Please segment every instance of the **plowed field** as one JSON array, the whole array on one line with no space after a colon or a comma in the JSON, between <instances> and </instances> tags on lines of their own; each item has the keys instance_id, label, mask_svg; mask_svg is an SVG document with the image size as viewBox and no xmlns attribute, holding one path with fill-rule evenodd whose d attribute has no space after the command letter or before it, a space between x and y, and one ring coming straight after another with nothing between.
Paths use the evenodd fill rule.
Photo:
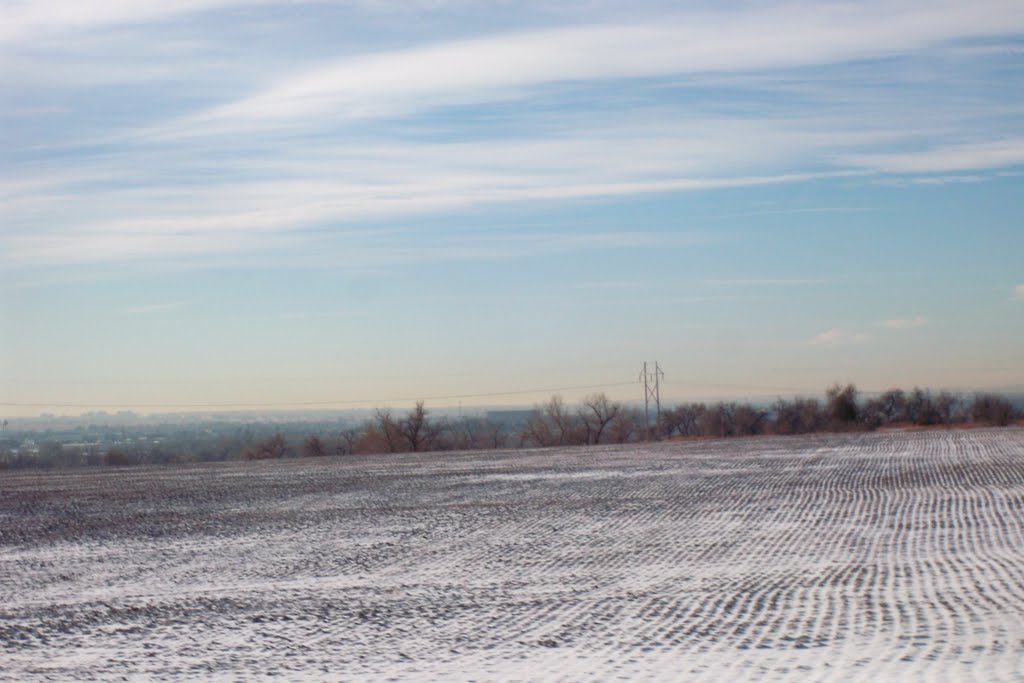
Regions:
<instances>
[{"instance_id":1,"label":"plowed field","mask_svg":"<svg viewBox=\"0 0 1024 683\"><path fill-rule=\"evenodd\" d=\"M831 680L1024 681L1024 429L1009 429L776 438L520 452L412 455L35 473L0 473L0 680L350 680L601 681L626 680Z\"/></svg>"}]
</instances>

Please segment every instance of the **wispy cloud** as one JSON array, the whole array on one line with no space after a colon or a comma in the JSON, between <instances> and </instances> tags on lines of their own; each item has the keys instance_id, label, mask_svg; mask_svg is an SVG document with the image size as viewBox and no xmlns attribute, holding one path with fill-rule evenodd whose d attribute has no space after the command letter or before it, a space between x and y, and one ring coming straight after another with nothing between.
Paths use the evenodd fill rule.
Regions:
<instances>
[{"instance_id":1,"label":"wispy cloud","mask_svg":"<svg viewBox=\"0 0 1024 683\"><path fill-rule=\"evenodd\" d=\"M643 163L634 172L619 168L617 180L609 180L605 166L579 157L559 167L554 149L531 159L518 153L520 169L481 169L475 155L488 151L509 150L505 164L516 165L515 142L484 146L468 158L459 147L430 145L435 155L414 147L406 152L405 167L396 167L388 181L373 176L386 175L394 163L380 160L360 166L345 164L348 154L322 168L311 162L300 179L212 183L202 188L186 184L138 188L113 188L100 192L84 188L67 194L57 187L1 203L13 229L1 237L7 259L17 263L84 263L143 258L179 257L253 249L280 249L283 244L294 242L300 230L327 224L465 209L481 205L531 201L571 200L676 191L680 192L793 183L809 178L806 174L786 175L642 179ZM53 216L48 231L34 228L41 213ZM346 231L336 227L335 235L344 239ZM608 239L595 233L592 240ZM661 165L653 160L651 170Z\"/></svg>"},{"instance_id":2,"label":"wispy cloud","mask_svg":"<svg viewBox=\"0 0 1024 683\"><path fill-rule=\"evenodd\" d=\"M833 328L816 335L805 342L805 345L814 347L825 346L838 346L857 345L862 344L868 341L868 336L862 332L851 331L840 328Z\"/></svg>"},{"instance_id":3,"label":"wispy cloud","mask_svg":"<svg viewBox=\"0 0 1024 683\"><path fill-rule=\"evenodd\" d=\"M394 356L394 335L376 311L415 321L427 310L433 327L403 364L438 364L458 352L467 368L485 363L492 343L515 344L522 352L516 369L562 354L602 357L628 352L627 333L611 325L580 355L611 301L629 325L656 306L678 309L655 330L685 361L706 366L702 340L682 330L708 329L716 347L757 351L728 357L716 373L763 372L735 361L781 367L785 354L872 358L889 368L916 362L896 341L922 324L911 306L900 321L859 317L900 282L904 306L924 279L957 309L968 294L956 283L987 278L1011 283L990 295L1024 304L1018 271L995 251L1008 244L1024 160L1024 92L1018 87L1024 10L1019 0L919 0L702 2L585 0L503 3L474 0L352 0L275 3L262 0L0 0L0 297L25 374L70 372L73 362L35 339L57 327L111 315L142 324L174 317L178 335L204 324L228 334L221 343L201 346L157 340L178 356L165 372L193 361L240 378L268 360L294 357L305 374L323 376L321 362L372 365ZM361 307L371 313L356 337L299 339L290 327L351 328ZM153 366L128 343L101 375ZM551 292L530 274L558 272L572 304L549 306ZM233 312L221 317L181 300L199 286ZM65 292L84 279L97 281L81 309L68 319ZM1012 366L1011 335L992 333L993 364ZM249 320L259 331L245 355L231 352ZM925 328L939 356L944 330ZM466 329L480 329L482 344L465 346ZM538 347L534 328L558 333ZM892 341L892 354L859 353ZM925 237L933 247L925 260L915 248ZM713 332L739 325L748 338ZM782 345L773 341L787 330L802 330ZM82 328L97 343L107 331ZM521 326L508 313L531 311ZM955 278L937 272L955 262Z\"/></svg>"},{"instance_id":4,"label":"wispy cloud","mask_svg":"<svg viewBox=\"0 0 1024 683\"><path fill-rule=\"evenodd\" d=\"M869 181L873 184L892 187L937 186L970 183L981 183L990 179L989 175L973 174L941 174L937 175L915 176L882 177Z\"/></svg>"},{"instance_id":5,"label":"wispy cloud","mask_svg":"<svg viewBox=\"0 0 1024 683\"><path fill-rule=\"evenodd\" d=\"M1005 139L937 147L915 151L891 153L853 154L844 156L840 162L853 166L868 168L885 173L939 173L953 171L993 169L1024 164L1024 138ZM958 176L962 181L965 176Z\"/></svg>"},{"instance_id":6,"label":"wispy cloud","mask_svg":"<svg viewBox=\"0 0 1024 683\"><path fill-rule=\"evenodd\" d=\"M47 2L29 1L5 3L3 14L4 21L0 23L0 44L32 41L40 38L75 31L85 31L129 24L148 23L180 15L237 5L254 5L259 3L255 0L178 0L174 2L164 2L160 0L91 0L84 2L77 0L52 0Z\"/></svg>"},{"instance_id":7,"label":"wispy cloud","mask_svg":"<svg viewBox=\"0 0 1024 683\"><path fill-rule=\"evenodd\" d=\"M1024 8L1010 2L821 4L808 1L686 11L672 2L624 22L621 12L562 13L554 24L546 4L533 7L548 27L430 35L416 32L350 49L333 40L298 57L252 53L241 32L222 39L219 24L199 20L239 4L258 17L261 3L238 0L188 0L178 3L62 0L52 3L19 3L6 11L0 35L16 63L12 110L55 111L44 134L25 140L11 133L9 161L0 170L0 262L7 266L126 263L260 253L274 256L330 235L335 247L377 264L408 258L394 241L365 235L359 225L503 205L612 199L636 195L776 186L833 179L960 171L982 180L988 171L1024 162L1024 139L1011 123L1021 107L1013 98L1004 111L984 97L951 95L957 104L940 112L877 86L877 77L854 79L845 70L829 90L837 65L862 59L919 58L924 51L962 48L965 41L1024 33ZM137 61L117 49L124 44L158 46L131 88L119 89L109 118L94 111L111 93L90 93L91 77L72 71L40 88L39 74L53 66L91 72L94 58L121 70ZM492 252L498 243L479 240L471 245L418 246L422 259ZM760 287L825 284L824 280L715 280L712 285ZM739 213L858 212L858 207L806 207ZM358 14L374 3L332 5ZM589 248L613 244L595 230ZM935 94L934 83L924 76L913 85ZM219 77L197 76L214 63ZM606 231L620 244L627 230ZM568 244L537 241L538 249Z\"/></svg>"},{"instance_id":8,"label":"wispy cloud","mask_svg":"<svg viewBox=\"0 0 1024 683\"><path fill-rule=\"evenodd\" d=\"M890 329L901 330L914 329L922 327L928 324L928 319L924 316L919 315L911 318L899 319L893 319L877 322L876 326L884 327Z\"/></svg>"},{"instance_id":9,"label":"wispy cloud","mask_svg":"<svg viewBox=\"0 0 1024 683\"><path fill-rule=\"evenodd\" d=\"M894 11L891 4L870 2L857 4L798 3L772 7L754 7L742 13L694 11L654 23L579 26L490 36L343 59L288 77L248 97L185 118L171 126L177 132L187 134L285 120L304 122L325 114L358 117L405 113L412 109L501 99L513 91L557 82L659 77L692 73L755 70L800 66L913 51L946 41L1024 29L1024 11L1006 2L990 2L981 7L952 2L907 4Z\"/></svg>"},{"instance_id":10,"label":"wispy cloud","mask_svg":"<svg viewBox=\"0 0 1024 683\"><path fill-rule=\"evenodd\" d=\"M1024 301L1024 284L1020 284L1015 287L1013 296L1011 298L1018 301Z\"/></svg>"}]
</instances>

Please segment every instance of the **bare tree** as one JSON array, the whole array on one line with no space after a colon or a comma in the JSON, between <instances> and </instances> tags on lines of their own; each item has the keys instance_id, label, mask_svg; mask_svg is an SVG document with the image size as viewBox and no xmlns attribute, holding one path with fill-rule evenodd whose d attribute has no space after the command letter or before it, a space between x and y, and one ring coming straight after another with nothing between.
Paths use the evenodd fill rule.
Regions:
<instances>
[{"instance_id":1,"label":"bare tree","mask_svg":"<svg viewBox=\"0 0 1024 683\"><path fill-rule=\"evenodd\" d=\"M580 417L585 427L585 438L587 443L598 444L607 426L618 414L623 408L621 403L610 401L604 393L600 392L584 398L580 411Z\"/></svg>"},{"instance_id":2,"label":"bare tree","mask_svg":"<svg viewBox=\"0 0 1024 683\"><path fill-rule=\"evenodd\" d=\"M691 403L687 404L680 404L674 407L663 409L659 419L660 432L663 437L671 437L676 434L680 436L694 436L699 434L698 424L701 416L706 409L703 404Z\"/></svg>"},{"instance_id":3,"label":"bare tree","mask_svg":"<svg viewBox=\"0 0 1024 683\"><path fill-rule=\"evenodd\" d=\"M507 444L508 435L506 428L502 423L478 417L464 417L451 423L448 430L452 447L459 450L478 449L493 449L504 448Z\"/></svg>"},{"instance_id":4,"label":"bare tree","mask_svg":"<svg viewBox=\"0 0 1024 683\"><path fill-rule=\"evenodd\" d=\"M919 425L933 425L938 424L941 420L940 414L932 398L930 391L915 387L907 397L905 408L905 414L907 419L912 422Z\"/></svg>"},{"instance_id":5,"label":"bare tree","mask_svg":"<svg viewBox=\"0 0 1024 683\"><path fill-rule=\"evenodd\" d=\"M678 429L681 436L696 436L700 434L699 425L707 408L704 403L691 403L678 406L676 410L678 414Z\"/></svg>"},{"instance_id":6,"label":"bare tree","mask_svg":"<svg viewBox=\"0 0 1024 683\"><path fill-rule=\"evenodd\" d=\"M792 402L780 398L773 405L775 432L779 434L802 434L818 431L824 424L820 402L816 399L797 397Z\"/></svg>"},{"instance_id":7,"label":"bare tree","mask_svg":"<svg viewBox=\"0 0 1024 683\"><path fill-rule=\"evenodd\" d=\"M442 450L452 450L455 448L454 443L454 428L451 421L446 417L442 417L439 419L427 421L425 430L422 439L421 451Z\"/></svg>"},{"instance_id":8,"label":"bare tree","mask_svg":"<svg viewBox=\"0 0 1024 683\"><path fill-rule=\"evenodd\" d=\"M828 416L834 428L846 429L854 425L858 422L860 411L857 400L858 391L853 384L847 384L844 388L837 383L826 389L826 400Z\"/></svg>"},{"instance_id":9,"label":"bare tree","mask_svg":"<svg viewBox=\"0 0 1024 683\"><path fill-rule=\"evenodd\" d=\"M586 443L586 428L579 416L566 406L561 396L555 395L542 406L536 406L533 412L523 425L521 432L521 442L543 447L561 445L577 445Z\"/></svg>"},{"instance_id":10,"label":"bare tree","mask_svg":"<svg viewBox=\"0 0 1024 683\"><path fill-rule=\"evenodd\" d=\"M725 437L734 435L735 431L734 415L737 407L735 403L720 402L706 407L702 414L700 422L701 432L704 436L717 437Z\"/></svg>"},{"instance_id":11,"label":"bare tree","mask_svg":"<svg viewBox=\"0 0 1024 683\"><path fill-rule=\"evenodd\" d=\"M349 427L340 431L336 448L336 453L339 455L354 454L357 442L361 435L359 430L353 427Z\"/></svg>"},{"instance_id":12,"label":"bare tree","mask_svg":"<svg viewBox=\"0 0 1024 683\"><path fill-rule=\"evenodd\" d=\"M557 442L556 437L549 423L543 410L539 407L536 407L523 424L521 429L520 440L523 445L531 445L541 447L547 447L555 445Z\"/></svg>"},{"instance_id":13,"label":"bare tree","mask_svg":"<svg viewBox=\"0 0 1024 683\"><path fill-rule=\"evenodd\" d=\"M862 424L868 429L876 429L883 425L886 421L882 408L881 401L877 398L873 398L866 401L860 411L860 419Z\"/></svg>"},{"instance_id":14,"label":"bare tree","mask_svg":"<svg viewBox=\"0 0 1024 683\"><path fill-rule=\"evenodd\" d=\"M1008 399L1000 395L988 393L980 393L975 395L971 410L972 419L976 421L985 422L1000 426L1007 426L1015 417L1016 411Z\"/></svg>"},{"instance_id":15,"label":"bare tree","mask_svg":"<svg viewBox=\"0 0 1024 683\"><path fill-rule=\"evenodd\" d=\"M278 432L263 441L257 443L245 451L244 456L246 460L275 459L283 458L291 453L291 447L282 433Z\"/></svg>"},{"instance_id":16,"label":"bare tree","mask_svg":"<svg viewBox=\"0 0 1024 683\"><path fill-rule=\"evenodd\" d=\"M941 391L935 399L935 407L943 424L947 426L951 426L957 421L963 419L961 408L962 402L959 397L946 391Z\"/></svg>"},{"instance_id":17,"label":"bare tree","mask_svg":"<svg viewBox=\"0 0 1024 683\"><path fill-rule=\"evenodd\" d=\"M488 447L495 449L506 448L509 436L505 425L497 421L487 420L483 422L484 430L487 439L486 443Z\"/></svg>"},{"instance_id":18,"label":"bare tree","mask_svg":"<svg viewBox=\"0 0 1024 683\"><path fill-rule=\"evenodd\" d=\"M399 433L398 426L389 409L382 409L378 408L375 412L374 419L381 436L385 442L389 452L394 453L398 451L400 434Z\"/></svg>"},{"instance_id":19,"label":"bare tree","mask_svg":"<svg viewBox=\"0 0 1024 683\"><path fill-rule=\"evenodd\" d=\"M551 424L553 433L556 438L557 445L570 445L583 443L585 439L585 433L577 417L565 404L561 396L555 394L544 407L544 415Z\"/></svg>"},{"instance_id":20,"label":"bare tree","mask_svg":"<svg viewBox=\"0 0 1024 683\"><path fill-rule=\"evenodd\" d=\"M752 405L746 403L742 404L733 404L732 411L732 421L735 434L740 435L755 435L764 433L768 422L768 416L767 412Z\"/></svg>"},{"instance_id":21,"label":"bare tree","mask_svg":"<svg viewBox=\"0 0 1024 683\"><path fill-rule=\"evenodd\" d=\"M882 393L878 398L878 406L885 423L889 423L907 419L906 412L906 396L902 389L891 389Z\"/></svg>"},{"instance_id":22,"label":"bare tree","mask_svg":"<svg viewBox=\"0 0 1024 683\"><path fill-rule=\"evenodd\" d=\"M663 408L658 418L658 427L659 433L662 438L670 438L677 433L682 434L679 428L679 406L674 408L670 407Z\"/></svg>"},{"instance_id":23,"label":"bare tree","mask_svg":"<svg viewBox=\"0 0 1024 683\"><path fill-rule=\"evenodd\" d=\"M639 414L635 409L623 407L616 414L609 425L608 430L609 437L612 442L621 444L630 441L639 430Z\"/></svg>"},{"instance_id":24,"label":"bare tree","mask_svg":"<svg viewBox=\"0 0 1024 683\"><path fill-rule=\"evenodd\" d=\"M328 452L326 447L318 435L310 435L305 441L303 445L303 454L308 457L319 457L326 456Z\"/></svg>"},{"instance_id":25,"label":"bare tree","mask_svg":"<svg viewBox=\"0 0 1024 683\"><path fill-rule=\"evenodd\" d=\"M404 440L410 451L417 452L428 449L426 447L431 437L431 428L423 401L417 401L415 406L404 418L397 422L396 427L398 433Z\"/></svg>"}]
</instances>

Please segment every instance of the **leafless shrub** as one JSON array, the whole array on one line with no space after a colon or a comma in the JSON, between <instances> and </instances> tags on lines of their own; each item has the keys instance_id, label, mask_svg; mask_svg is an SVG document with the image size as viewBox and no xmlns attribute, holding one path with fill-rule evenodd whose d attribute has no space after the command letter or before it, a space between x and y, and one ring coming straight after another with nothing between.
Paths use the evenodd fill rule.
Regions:
<instances>
[{"instance_id":1,"label":"leafless shrub","mask_svg":"<svg viewBox=\"0 0 1024 683\"><path fill-rule=\"evenodd\" d=\"M850 429L858 425L860 416L860 408L858 404L858 393L856 387L852 384L848 384L844 387L837 383L826 389L826 410L831 428L841 430Z\"/></svg>"},{"instance_id":2,"label":"leafless shrub","mask_svg":"<svg viewBox=\"0 0 1024 683\"><path fill-rule=\"evenodd\" d=\"M776 434L788 435L810 433L820 430L825 423L820 402L815 399L799 397L790 401L779 398L772 407L774 415L774 430Z\"/></svg>"},{"instance_id":3,"label":"leafless shrub","mask_svg":"<svg viewBox=\"0 0 1024 683\"><path fill-rule=\"evenodd\" d=\"M318 435L310 435L305 441L303 445L303 454L308 457L322 457L328 455L328 449Z\"/></svg>"},{"instance_id":4,"label":"leafless shrub","mask_svg":"<svg viewBox=\"0 0 1024 683\"><path fill-rule=\"evenodd\" d=\"M1016 418L1016 412L1013 406L1007 398L996 394L988 393L980 393L975 395L970 411L973 421L984 422L999 426L1007 426Z\"/></svg>"},{"instance_id":5,"label":"leafless shrub","mask_svg":"<svg viewBox=\"0 0 1024 683\"><path fill-rule=\"evenodd\" d=\"M639 413L634 409L626 407L617 412L608 427L608 435L611 442L620 444L628 442L637 437L641 430Z\"/></svg>"},{"instance_id":6,"label":"leafless shrub","mask_svg":"<svg viewBox=\"0 0 1024 683\"><path fill-rule=\"evenodd\" d=\"M524 444L543 447L573 445L578 445L586 442L586 430L578 415L569 410L561 396L555 395L542 406L536 406L532 415L528 418L521 431L521 440Z\"/></svg>"},{"instance_id":7,"label":"leafless shrub","mask_svg":"<svg viewBox=\"0 0 1024 683\"><path fill-rule=\"evenodd\" d=\"M243 457L247 460L279 459L290 455L292 450L285 437L282 433L278 432L265 440L257 443L246 450Z\"/></svg>"}]
</instances>

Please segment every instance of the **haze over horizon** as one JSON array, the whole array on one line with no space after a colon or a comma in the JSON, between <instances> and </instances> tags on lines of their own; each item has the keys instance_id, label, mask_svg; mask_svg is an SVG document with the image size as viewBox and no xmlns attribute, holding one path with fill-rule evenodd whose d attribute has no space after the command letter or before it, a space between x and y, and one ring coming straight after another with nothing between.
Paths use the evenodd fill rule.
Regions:
<instances>
[{"instance_id":1,"label":"haze over horizon","mask_svg":"<svg viewBox=\"0 0 1024 683\"><path fill-rule=\"evenodd\" d=\"M562 388L567 401L602 387L615 399L634 400L640 363L657 358L666 372L665 400L820 392L835 380L873 391L895 386L963 390L1024 386L1024 5L1018 2L702 3L523 2L257 2L198 0L180 2L0 2L0 415L191 407L371 407L384 400L440 397L497 405L529 405Z\"/></svg>"}]
</instances>

